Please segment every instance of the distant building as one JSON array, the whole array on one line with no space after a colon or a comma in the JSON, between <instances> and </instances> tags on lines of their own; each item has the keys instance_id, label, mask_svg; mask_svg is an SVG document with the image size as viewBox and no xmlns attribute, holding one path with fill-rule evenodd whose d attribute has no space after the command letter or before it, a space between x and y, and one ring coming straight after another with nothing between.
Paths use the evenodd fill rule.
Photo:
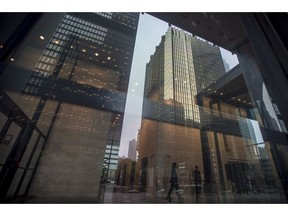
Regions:
<instances>
[{"instance_id":1,"label":"distant building","mask_svg":"<svg viewBox=\"0 0 288 216\"><path fill-rule=\"evenodd\" d=\"M128 158L134 161L136 161L137 153L137 142L134 138L133 140L129 141L128 157Z\"/></svg>"}]
</instances>

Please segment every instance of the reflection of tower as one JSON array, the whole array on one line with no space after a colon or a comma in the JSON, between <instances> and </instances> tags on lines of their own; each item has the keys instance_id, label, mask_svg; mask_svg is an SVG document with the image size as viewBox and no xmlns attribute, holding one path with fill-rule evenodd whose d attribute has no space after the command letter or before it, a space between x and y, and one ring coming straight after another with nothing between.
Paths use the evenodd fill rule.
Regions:
<instances>
[{"instance_id":1,"label":"reflection of tower","mask_svg":"<svg viewBox=\"0 0 288 216\"><path fill-rule=\"evenodd\" d=\"M268 189L271 189L276 187L276 182L272 167L271 162L267 153L267 151L265 147L263 145L262 147L258 147L259 155L259 160L261 168L261 171L260 171L262 175L261 175L264 181L266 187L268 187Z\"/></svg>"},{"instance_id":2,"label":"reflection of tower","mask_svg":"<svg viewBox=\"0 0 288 216\"><path fill-rule=\"evenodd\" d=\"M37 81L34 77L48 72L43 72L43 68L47 69L59 53L60 57L55 68L60 67L57 75L48 81L49 89L55 90L48 95L56 105L42 107L48 113L53 113L58 117L52 120L54 127L50 127L51 132L48 146L53 155L46 155L46 159L39 168L41 173L51 173L51 169L48 163L54 163L54 172L62 170L61 160L69 160L69 154L73 155L73 170L70 174L64 173L49 176L44 182L41 175L36 176L33 192L47 195L51 193L63 196L61 189L55 187L56 192L41 186L49 181L55 181L60 175L65 182L62 186L69 185L68 193L73 196L83 196L82 192L91 182L95 191L89 189L88 197L98 193L95 185L99 184L101 172L101 166L104 160L104 151L110 146L114 153L118 154L120 137L128 82L134 44L136 34L137 14L118 14L116 20L113 14L105 13L92 14L86 13L66 14L44 54L37 66L30 80L30 90ZM110 157L108 170L116 170L117 162L116 157ZM69 51L62 47L67 45L67 37L69 42L69 34L76 38L68 45ZM130 19L134 26L128 26L120 23L125 19ZM43 113L38 123L50 122ZM56 155L61 161L57 162L53 159ZM62 52L66 54L65 58L61 59ZM75 188L80 184L82 188Z\"/></svg>"},{"instance_id":3,"label":"reflection of tower","mask_svg":"<svg viewBox=\"0 0 288 216\"><path fill-rule=\"evenodd\" d=\"M202 172L203 170L203 165L201 141L199 128L200 120L199 109L195 102L194 98L198 92L216 80L225 73L222 59L219 48L214 46L207 42L191 36L183 31L169 27L167 32L160 42L146 67L146 72L141 130L139 141L139 158L142 164L142 173L147 174L146 183L148 193L154 194L162 190L167 183L162 180L167 179L172 162L176 162L185 166L181 166L180 180L184 184L189 184L191 172L191 168L197 165Z\"/></svg>"},{"instance_id":4,"label":"reflection of tower","mask_svg":"<svg viewBox=\"0 0 288 216\"><path fill-rule=\"evenodd\" d=\"M136 161L137 149L137 142L134 138L133 140L129 141L128 157L128 158L134 161Z\"/></svg>"},{"instance_id":5,"label":"reflection of tower","mask_svg":"<svg viewBox=\"0 0 288 216\"><path fill-rule=\"evenodd\" d=\"M66 197L97 197L105 152L107 148L111 149L108 168L116 171L117 160L113 155L118 155L120 138L127 92L138 19L138 13L69 13L64 16L52 37L44 39L49 41L34 69L25 87L22 95L16 102L36 124L39 129L48 137L45 149L39 162L35 176L32 183L30 192L40 197L50 197L53 203L53 197L63 197L59 202L65 202ZM26 132L24 140L29 140L34 134Z\"/></svg>"}]
</instances>

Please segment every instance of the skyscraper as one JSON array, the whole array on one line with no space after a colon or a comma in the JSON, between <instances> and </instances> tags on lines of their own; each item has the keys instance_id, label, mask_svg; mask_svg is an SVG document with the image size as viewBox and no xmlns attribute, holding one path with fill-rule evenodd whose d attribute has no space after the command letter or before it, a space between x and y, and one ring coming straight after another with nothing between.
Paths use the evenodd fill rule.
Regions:
<instances>
[{"instance_id":1,"label":"skyscraper","mask_svg":"<svg viewBox=\"0 0 288 216\"><path fill-rule=\"evenodd\" d=\"M164 180L168 178L172 161L182 165L179 168L180 176L184 184L190 184L193 169L196 165L203 172L203 165L200 128L200 117L199 108L196 104L195 96L200 91L212 83L225 74L224 67L219 48L207 42L175 28L169 27L169 28L147 65L144 92L143 112L139 145L139 155L142 171L147 172L148 178L145 186L148 192L156 195L158 191L167 188L168 181Z\"/></svg>"},{"instance_id":2,"label":"skyscraper","mask_svg":"<svg viewBox=\"0 0 288 216\"><path fill-rule=\"evenodd\" d=\"M6 180L9 190L2 193L8 198L15 198L23 193L35 195L40 202L84 202L90 198L96 202L100 195L100 180L107 177L110 169L116 169L117 163L117 158L110 157L107 165L107 157L104 161L105 149L113 149L113 154L119 150L119 145L131 65L139 15L138 13L68 13L66 14L44 14L27 38L28 43L40 44L45 49L38 48L37 52L26 46L19 53L14 65L8 66L3 73L1 81L1 86L31 120L34 124L25 128L20 146L24 146L19 156L12 159L20 162L20 167L26 166L27 158L31 156L32 160L28 164L33 172L16 176ZM43 135L44 140L33 146L38 136L34 131L35 127ZM30 56L29 64L25 63L25 57L23 53ZM45 28L49 28L50 34L45 34ZM19 81L15 80L17 74L21 75ZM37 156L33 156L35 152L36 147ZM14 84L10 81L12 76ZM50 20L51 25L47 27Z\"/></svg>"},{"instance_id":3,"label":"skyscraper","mask_svg":"<svg viewBox=\"0 0 288 216\"><path fill-rule=\"evenodd\" d=\"M137 142L134 138L133 140L129 141L128 157L128 158L134 161L136 161L137 151Z\"/></svg>"}]
</instances>

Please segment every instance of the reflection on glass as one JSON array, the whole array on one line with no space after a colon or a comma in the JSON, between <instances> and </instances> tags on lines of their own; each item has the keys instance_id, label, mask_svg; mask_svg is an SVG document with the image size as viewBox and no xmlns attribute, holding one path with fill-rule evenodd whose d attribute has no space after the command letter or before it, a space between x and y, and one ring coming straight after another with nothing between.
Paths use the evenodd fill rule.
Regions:
<instances>
[{"instance_id":1,"label":"reflection on glass","mask_svg":"<svg viewBox=\"0 0 288 216\"><path fill-rule=\"evenodd\" d=\"M273 120L272 124L274 129L277 130L282 131L277 117L274 109L271 103L270 97L268 93L264 83L263 84L263 88L262 92L263 96L263 100L266 110L269 114L269 115Z\"/></svg>"},{"instance_id":2,"label":"reflection on glass","mask_svg":"<svg viewBox=\"0 0 288 216\"><path fill-rule=\"evenodd\" d=\"M33 202L64 202L75 201L84 202L88 199L98 203L101 197L103 184L114 178L116 169L119 149L119 142L131 63L136 33L136 26L139 13L110 13L106 14L88 13L68 13L66 14L44 14L24 41L15 65L9 65L5 68L1 82L1 86L18 105L20 110L27 114L29 120L22 127L24 133L19 135L21 139L17 142L16 155L11 154L11 160L6 160L7 172L19 173L19 169L25 168L24 172L8 178L3 172L3 178L7 183L8 192L1 190L1 199L11 200L19 196L24 187L29 190L29 194L36 197ZM40 39L49 38L47 44L33 43L35 37L39 38L39 34L49 22L49 27L44 35L40 35ZM49 137L43 144L34 128L45 136ZM14 80L21 71L21 85L15 85ZM34 169L38 171L32 174L33 182L27 180L29 171ZM15 163L19 166L16 170L9 169L10 163ZM30 58L26 63L25 50ZM107 156L105 149L110 151ZM131 19L131 25L127 24ZM114 66L117 61L118 67Z\"/></svg>"},{"instance_id":3,"label":"reflection on glass","mask_svg":"<svg viewBox=\"0 0 288 216\"><path fill-rule=\"evenodd\" d=\"M129 141L128 156L119 157L121 133L127 93L131 91L134 95L139 92L140 82L132 82L130 90L128 87L139 13L100 13L66 13L44 14L33 22L24 14L20 15L24 21L14 23L15 35L20 34L23 27L27 31L18 43L1 43L1 50L7 46L9 50L1 56L0 103L0 202L53 203L282 203L287 200L287 183L288 163L287 130L277 105L270 97L262 79L258 78L257 86L253 86L247 78L247 69L251 71L256 64L252 59L249 63L251 67L241 63L231 69L222 59L219 47L200 38L170 25L146 65L142 118L141 126L136 137ZM9 32L4 36L9 38Z\"/></svg>"}]
</instances>

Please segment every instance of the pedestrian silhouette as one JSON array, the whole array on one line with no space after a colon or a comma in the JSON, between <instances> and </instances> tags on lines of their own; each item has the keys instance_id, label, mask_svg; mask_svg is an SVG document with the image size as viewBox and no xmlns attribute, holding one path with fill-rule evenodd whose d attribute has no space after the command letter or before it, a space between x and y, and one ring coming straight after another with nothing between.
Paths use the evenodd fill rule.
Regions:
<instances>
[{"instance_id":1,"label":"pedestrian silhouette","mask_svg":"<svg viewBox=\"0 0 288 216\"><path fill-rule=\"evenodd\" d=\"M167 195L167 199L168 199L170 203L171 201L171 194L174 189L175 188L178 199L182 198L181 197L181 196L179 192L178 176L177 172L176 168L177 170L177 165L174 161L174 163L172 163L172 166L170 178L170 184L171 182L170 188Z\"/></svg>"},{"instance_id":2,"label":"pedestrian silhouette","mask_svg":"<svg viewBox=\"0 0 288 216\"><path fill-rule=\"evenodd\" d=\"M196 186L196 191L199 195L201 192L201 186L202 180L200 171L198 167L199 166L195 166L194 175L194 182Z\"/></svg>"}]
</instances>

